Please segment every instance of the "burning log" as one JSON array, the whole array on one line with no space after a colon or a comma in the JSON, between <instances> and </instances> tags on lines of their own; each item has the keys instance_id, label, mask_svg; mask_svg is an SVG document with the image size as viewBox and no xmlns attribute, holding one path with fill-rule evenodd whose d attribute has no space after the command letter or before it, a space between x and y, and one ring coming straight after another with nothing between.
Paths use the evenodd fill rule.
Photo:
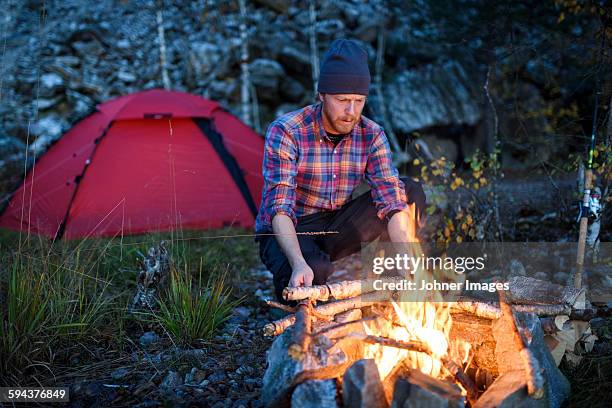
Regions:
<instances>
[{"instance_id":1,"label":"burning log","mask_svg":"<svg viewBox=\"0 0 612 408\"><path fill-rule=\"evenodd\" d=\"M372 292L361 296L328 303L314 308L313 315L333 316L342 312L353 309L369 306L376 303L390 300L393 294L385 290L378 292ZM267 324L263 327L263 332L265 336L275 336L280 334L288 327L295 323L296 315L290 315L283 318Z\"/></svg>"},{"instance_id":2,"label":"burning log","mask_svg":"<svg viewBox=\"0 0 612 408\"><path fill-rule=\"evenodd\" d=\"M378 316L376 317L368 317L355 321L348 322L344 323L340 323L323 329L315 333L314 332L314 336L324 336L329 339L335 339L346 336L350 334L355 332L360 331L365 323L373 322L374 324L381 325L386 323L389 324L389 322L383 317Z\"/></svg>"},{"instance_id":3,"label":"burning log","mask_svg":"<svg viewBox=\"0 0 612 408\"><path fill-rule=\"evenodd\" d=\"M407 342L379 336L367 335L360 333L350 334L349 336L370 344L379 344L383 346L424 353L432 355L431 349L424 343L420 341L413 341ZM476 401L478 394L477 388L473 382L458 365L447 357L441 357L440 360L443 366L451 375L455 380L463 386L466 391L468 396L468 400L472 403Z\"/></svg>"},{"instance_id":4,"label":"burning log","mask_svg":"<svg viewBox=\"0 0 612 408\"><path fill-rule=\"evenodd\" d=\"M539 364L525 344L521 335L518 330L513 312L511 307L506 301L506 297L504 291L499 291L500 306L502 311L502 318L507 319L510 324L513 339L515 346L518 350L523 363L527 382L528 394L534 398L539 399L544 396L544 380L540 371Z\"/></svg>"},{"instance_id":5,"label":"burning log","mask_svg":"<svg viewBox=\"0 0 612 408\"><path fill-rule=\"evenodd\" d=\"M308 351L311 342L312 324L312 318L311 313L312 309L312 305L310 301L302 301L297 307L297 311L295 315L295 329L293 337L293 343L289 345L288 352L291 357L296 360L302 360L304 356Z\"/></svg>"},{"instance_id":6,"label":"burning log","mask_svg":"<svg viewBox=\"0 0 612 408\"><path fill-rule=\"evenodd\" d=\"M283 291L283 298L288 301L293 300L301 300L306 299L326 301L331 297L337 300L350 298L375 291L374 286L374 280L355 280L353 281L344 281L331 284L308 286L310 287L286 287ZM394 277L392 278L381 279L377 280L387 283L395 283L401 281L402 277Z\"/></svg>"},{"instance_id":7,"label":"burning log","mask_svg":"<svg viewBox=\"0 0 612 408\"><path fill-rule=\"evenodd\" d=\"M422 342L417 340L408 342L396 340L390 338L371 335L367 335L362 333L352 333L348 335L348 336L359 340L366 343L373 344L379 344L383 346L391 347L411 351L420 352L428 354L431 354L431 350L426 344Z\"/></svg>"}]
</instances>

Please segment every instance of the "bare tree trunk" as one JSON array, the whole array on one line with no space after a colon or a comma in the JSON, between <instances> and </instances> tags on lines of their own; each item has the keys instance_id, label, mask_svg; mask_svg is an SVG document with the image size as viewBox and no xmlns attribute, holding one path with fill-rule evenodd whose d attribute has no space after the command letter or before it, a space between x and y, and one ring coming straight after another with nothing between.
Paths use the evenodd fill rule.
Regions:
<instances>
[{"instance_id":1,"label":"bare tree trunk","mask_svg":"<svg viewBox=\"0 0 612 408\"><path fill-rule=\"evenodd\" d=\"M261 134L262 132L260 113L258 100L257 93L255 86L251 83L250 89L252 98L253 127L257 133Z\"/></svg>"},{"instance_id":2,"label":"bare tree trunk","mask_svg":"<svg viewBox=\"0 0 612 408\"><path fill-rule=\"evenodd\" d=\"M246 4L245 0L239 0L239 3L241 19L239 29L240 29L241 47L241 95L242 121L251 127L252 125L250 99L250 85L249 64L248 41L246 22L247 17Z\"/></svg>"},{"instance_id":3,"label":"bare tree trunk","mask_svg":"<svg viewBox=\"0 0 612 408\"><path fill-rule=\"evenodd\" d=\"M383 9L380 18L381 19L378 32L376 61L375 70L374 86L378 99L378 105L383 125L386 134L391 143L392 148L394 152L395 165L397 166L409 160L409 157L406 152L401 149L396 136L393 130L392 125L388 118L384 96L382 89L382 75L384 59L384 41L385 29L384 31L385 17L384 11Z\"/></svg>"},{"instance_id":4,"label":"bare tree trunk","mask_svg":"<svg viewBox=\"0 0 612 408\"><path fill-rule=\"evenodd\" d=\"M164 89L170 89L171 87L167 69L166 45L165 42L165 33L163 25L163 17L162 13L163 5L163 0L157 0L157 11L156 16L158 32L158 36L160 55L160 65L162 77L162 81Z\"/></svg>"},{"instance_id":5,"label":"bare tree trunk","mask_svg":"<svg viewBox=\"0 0 612 408\"><path fill-rule=\"evenodd\" d=\"M499 128L497 112L489 91L489 81L492 68L489 66L484 87L485 93L493 115L494 122L492 132L492 151L490 152L493 163L493 178L491 181L491 187L493 195L493 216L496 228L496 237L499 241L503 241L503 230L499 210L499 201L497 189L497 184L499 180L498 176L499 158L499 153L501 152L498 131Z\"/></svg>"},{"instance_id":6,"label":"bare tree trunk","mask_svg":"<svg viewBox=\"0 0 612 408\"><path fill-rule=\"evenodd\" d=\"M313 96L316 98L318 86L319 73L318 50L316 34L316 17L315 0L310 0L309 3L310 29L309 27L310 50L311 64L312 69L313 89Z\"/></svg>"}]
</instances>

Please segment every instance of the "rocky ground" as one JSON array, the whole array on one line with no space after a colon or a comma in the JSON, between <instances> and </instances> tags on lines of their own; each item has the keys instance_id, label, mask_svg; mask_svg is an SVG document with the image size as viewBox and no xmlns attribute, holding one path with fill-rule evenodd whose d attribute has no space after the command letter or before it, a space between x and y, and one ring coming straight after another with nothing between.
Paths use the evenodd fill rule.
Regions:
<instances>
[{"instance_id":1,"label":"rocky ground","mask_svg":"<svg viewBox=\"0 0 612 408\"><path fill-rule=\"evenodd\" d=\"M273 297L271 286L271 274L262 268L250 270L246 280L237 285L246 297L245 302L234 310L233 314L220 334L194 348L188 349L174 345L169 336L159 329L146 331L135 329L128 336L128 345L122 353L102 349L91 352L98 357L98 361L86 356L91 362L78 369L79 355L72 356L73 369L67 371L64 383L70 385L71 407L123 406L147 407L166 406L249 407L261 407L260 392L265 365L265 353L272 341L263 337L260 330L264 324L279 317L279 313L268 308L261 299Z\"/></svg>"}]
</instances>

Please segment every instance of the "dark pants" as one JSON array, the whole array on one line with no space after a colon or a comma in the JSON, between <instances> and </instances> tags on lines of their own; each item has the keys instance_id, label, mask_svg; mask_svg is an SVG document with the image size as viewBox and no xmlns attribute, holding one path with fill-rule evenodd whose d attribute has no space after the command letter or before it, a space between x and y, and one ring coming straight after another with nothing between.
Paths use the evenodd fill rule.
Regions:
<instances>
[{"instance_id":1,"label":"dark pants","mask_svg":"<svg viewBox=\"0 0 612 408\"><path fill-rule=\"evenodd\" d=\"M377 215L377 211L372 199L369 191L349 201L337 211L326 211L299 217L297 223L296 232L304 232L337 231L337 234L314 235L297 235L299 244L305 260L314 272L313 285L324 284L333 271L333 266L331 262L342 258L361 250L362 243L372 241L379 237L388 240L387 228L387 220L380 220ZM273 281L276 295L279 301L286 303L282 298L282 291L288 284L292 273L292 269L275 236L271 235L258 236L260 257L264 265L273 273ZM422 213L425 202L425 198L421 185L411 179L402 177L409 203L416 202L418 212Z\"/></svg>"}]
</instances>

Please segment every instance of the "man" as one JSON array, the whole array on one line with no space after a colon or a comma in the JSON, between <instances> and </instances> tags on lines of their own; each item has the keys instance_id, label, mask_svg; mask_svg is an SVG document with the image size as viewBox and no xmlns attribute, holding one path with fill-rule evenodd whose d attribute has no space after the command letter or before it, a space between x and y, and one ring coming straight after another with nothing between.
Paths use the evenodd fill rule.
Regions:
<instances>
[{"instance_id":1,"label":"man","mask_svg":"<svg viewBox=\"0 0 612 408\"><path fill-rule=\"evenodd\" d=\"M321 64L318 92L319 103L281 116L270 125L267 131L264 151L263 172L265 180L261 204L256 221L256 232L276 235L258 235L261 260L272 273L277 297L283 303L282 290L287 286L307 286L324 283L333 270L331 262L360 250L362 242L369 242L382 235L394 242L416 242L416 219L420 219L426 201L421 185L409 179L399 178L397 170L393 167L390 147L382 127L361 114L368 94L370 79L366 52L355 42L348 40L336 40L330 46ZM365 177L372 191L351 200L351 194ZM337 234L316 235L299 234L295 232L316 232L337 230Z\"/></svg>"}]
</instances>

